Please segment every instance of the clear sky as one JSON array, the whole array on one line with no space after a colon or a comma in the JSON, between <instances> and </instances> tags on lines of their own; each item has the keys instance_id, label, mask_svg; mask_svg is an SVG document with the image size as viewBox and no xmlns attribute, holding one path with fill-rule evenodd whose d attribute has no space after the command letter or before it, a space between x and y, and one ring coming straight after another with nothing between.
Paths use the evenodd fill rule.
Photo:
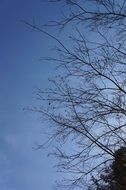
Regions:
<instances>
[{"instance_id":1,"label":"clear sky","mask_svg":"<svg viewBox=\"0 0 126 190\"><path fill-rule=\"evenodd\" d=\"M39 86L43 89L48 86L48 78L54 74L55 66L51 63L44 62L39 60L42 56L46 56L51 54L50 48L52 48L54 44L53 40L44 35L34 32L23 24L20 20L25 20L31 22L35 21L38 24L42 25L52 18L59 18L60 10L57 4L51 5L45 2L44 4L41 0L0 0L0 103L1 107L0 112L0 190L51 190L57 177L56 171L53 167L55 160L46 156L48 151L44 150L38 151L33 150L32 148L36 142L40 142L43 137L41 134L43 130L41 126L39 115L23 111L23 107L34 105L36 101L34 97L34 89ZM55 33L54 29L49 29L53 34Z\"/></svg>"}]
</instances>

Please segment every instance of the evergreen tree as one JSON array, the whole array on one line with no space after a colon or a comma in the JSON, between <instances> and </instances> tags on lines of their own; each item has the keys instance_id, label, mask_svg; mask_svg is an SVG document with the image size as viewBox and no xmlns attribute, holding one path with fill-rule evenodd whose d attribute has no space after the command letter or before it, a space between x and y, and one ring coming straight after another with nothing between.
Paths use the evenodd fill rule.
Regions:
<instances>
[{"instance_id":1,"label":"evergreen tree","mask_svg":"<svg viewBox=\"0 0 126 190\"><path fill-rule=\"evenodd\" d=\"M126 190L126 147L122 147L116 151L115 152L115 157L111 165L110 166L105 168L103 174L101 174L99 179L97 179L93 178L93 181L97 190Z\"/></svg>"}]
</instances>

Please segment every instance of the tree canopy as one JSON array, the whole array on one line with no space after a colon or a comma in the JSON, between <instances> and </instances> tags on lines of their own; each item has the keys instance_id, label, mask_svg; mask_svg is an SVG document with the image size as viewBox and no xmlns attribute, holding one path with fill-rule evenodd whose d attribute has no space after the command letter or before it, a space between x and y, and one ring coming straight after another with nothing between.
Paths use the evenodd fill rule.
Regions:
<instances>
[{"instance_id":1,"label":"tree canopy","mask_svg":"<svg viewBox=\"0 0 126 190\"><path fill-rule=\"evenodd\" d=\"M119 152L121 148L126 146L126 61L126 44L125 40L126 20L126 0L66 0L56 0L52 3L63 3L67 9L64 13L62 19L49 24L62 29L64 33L69 25L69 38L71 41L70 45L62 41L62 39L52 36L36 25L28 24L39 32L45 33L57 41L58 45L56 49L58 53L57 57L48 58L49 61L58 61L59 67L63 72L55 78L50 80L52 87L43 92L40 88L37 93L39 100L48 102L45 107L41 105L34 109L43 115L43 118L47 120L52 127L52 134L50 140L55 140L56 150L53 154L59 158L58 168L64 173L65 180L64 178L58 186L62 189L82 189L86 190L91 189L96 189L95 176L99 179L101 178L104 168L108 168L112 164L112 170L116 173L118 169L114 167L117 166ZM67 37L66 35L65 41L67 41ZM122 178L122 174L120 174L120 178ZM117 181L120 180L117 176Z\"/></svg>"}]
</instances>

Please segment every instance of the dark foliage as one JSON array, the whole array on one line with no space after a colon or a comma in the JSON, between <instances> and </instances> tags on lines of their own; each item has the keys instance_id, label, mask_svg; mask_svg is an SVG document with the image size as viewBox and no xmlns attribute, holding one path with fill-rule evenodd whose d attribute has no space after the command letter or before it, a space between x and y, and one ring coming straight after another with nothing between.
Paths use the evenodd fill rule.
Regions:
<instances>
[{"instance_id":1,"label":"dark foliage","mask_svg":"<svg viewBox=\"0 0 126 190\"><path fill-rule=\"evenodd\" d=\"M116 151L115 152L114 156L115 156L113 161L111 165L105 168L103 173L101 174L99 179L95 179L93 176L93 181L97 190L126 190L126 147L122 147Z\"/></svg>"}]
</instances>

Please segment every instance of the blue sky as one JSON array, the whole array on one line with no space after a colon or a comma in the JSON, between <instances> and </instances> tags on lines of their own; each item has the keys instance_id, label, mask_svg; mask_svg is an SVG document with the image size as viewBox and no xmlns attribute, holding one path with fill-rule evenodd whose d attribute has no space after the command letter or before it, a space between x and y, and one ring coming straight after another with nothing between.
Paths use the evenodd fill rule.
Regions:
<instances>
[{"instance_id":1,"label":"blue sky","mask_svg":"<svg viewBox=\"0 0 126 190\"><path fill-rule=\"evenodd\" d=\"M40 142L45 140L43 136L41 135L43 130L41 126L41 122L39 118L39 115L23 111L23 107L35 105L36 101L34 97L34 90L37 86L43 89L48 86L48 77L54 75L55 71L55 67L52 63L42 62L38 59L52 54L50 49L54 46L54 41L46 36L33 31L23 24L20 20L25 20L31 22L35 19L36 24L42 25L52 18L54 19L59 17L60 11L58 4L51 5L45 2L44 4L41 0L0 0L0 74L0 102L1 107L0 112L0 190L38 190L42 189L47 190L51 190L58 175L53 167L56 161L52 158L47 157L48 150L35 151L32 148L36 142ZM50 32L55 33L55 29L50 29Z\"/></svg>"}]
</instances>

